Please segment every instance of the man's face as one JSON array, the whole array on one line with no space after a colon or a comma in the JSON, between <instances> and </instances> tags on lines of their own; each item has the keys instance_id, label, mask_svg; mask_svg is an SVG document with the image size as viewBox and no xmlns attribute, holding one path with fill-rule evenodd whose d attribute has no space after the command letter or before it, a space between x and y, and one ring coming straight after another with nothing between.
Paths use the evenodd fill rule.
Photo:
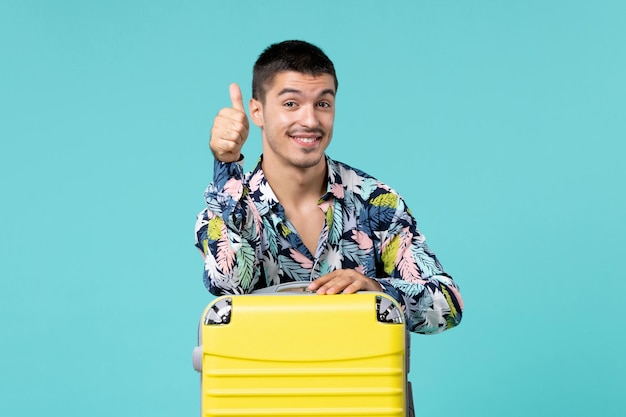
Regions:
<instances>
[{"instance_id":1,"label":"man's face","mask_svg":"<svg viewBox=\"0 0 626 417\"><path fill-rule=\"evenodd\" d=\"M277 74L272 83L267 89L263 103L253 99L250 104L251 117L254 123L262 129L264 161L279 166L289 166L301 168L308 168L326 163L323 159L324 153L331 140L335 113L335 87L333 78L329 73L315 76L289 71Z\"/></svg>"}]
</instances>

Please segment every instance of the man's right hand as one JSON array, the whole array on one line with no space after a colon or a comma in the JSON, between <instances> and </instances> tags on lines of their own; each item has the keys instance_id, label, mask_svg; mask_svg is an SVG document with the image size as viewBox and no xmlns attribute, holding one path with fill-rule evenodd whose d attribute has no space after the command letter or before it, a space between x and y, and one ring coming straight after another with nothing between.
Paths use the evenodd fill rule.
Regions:
<instances>
[{"instance_id":1,"label":"man's right hand","mask_svg":"<svg viewBox=\"0 0 626 417\"><path fill-rule=\"evenodd\" d=\"M248 136L249 130L249 124L243 103L241 90L237 84L234 83L230 85L230 94L232 107L222 108L215 118L211 132L210 147L215 158L220 161L225 163L239 161L242 147Z\"/></svg>"}]
</instances>

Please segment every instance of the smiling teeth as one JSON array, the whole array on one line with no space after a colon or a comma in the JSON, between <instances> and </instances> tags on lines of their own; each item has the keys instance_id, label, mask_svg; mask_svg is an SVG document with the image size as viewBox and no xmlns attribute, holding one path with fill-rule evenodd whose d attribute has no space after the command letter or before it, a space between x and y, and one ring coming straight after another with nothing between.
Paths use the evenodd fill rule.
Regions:
<instances>
[{"instance_id":1,"label":"smiling teeth","mask_svg":"<svg viewBox=\"0 0 626 417\"><path fill-rule=\"evenodd\" d=\"M317 139L315 138L307 138L295 137L296 140L306 143L312 143Z\"/></svg>"}]
</instances>

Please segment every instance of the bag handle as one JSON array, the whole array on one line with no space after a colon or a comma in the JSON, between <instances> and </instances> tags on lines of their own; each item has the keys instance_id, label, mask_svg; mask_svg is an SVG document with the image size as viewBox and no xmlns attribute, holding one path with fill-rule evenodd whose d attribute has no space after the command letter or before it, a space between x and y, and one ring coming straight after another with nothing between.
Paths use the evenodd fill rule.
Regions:
<instances>
[{"instance_id":1,"label":"bag handle","mask_svg":"<svg viewBox=\"0 0 626 417\"><path fill-rule=\"evenodd\" d=\"M313 291L309 290L308 287L310 283L309 281L295 281L291 282L283 283L267 287L253 291L251 294L265 294L288 293L313 293Z\"/></svg>"}]
</instances>

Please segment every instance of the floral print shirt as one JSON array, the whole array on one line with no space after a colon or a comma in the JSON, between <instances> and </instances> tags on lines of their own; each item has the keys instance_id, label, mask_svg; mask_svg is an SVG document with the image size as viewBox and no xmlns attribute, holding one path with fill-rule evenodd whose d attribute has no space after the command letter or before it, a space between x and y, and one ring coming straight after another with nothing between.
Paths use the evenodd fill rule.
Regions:
<instances>
[{"instance_id":1,"label":"floral print shirt","mask_svg":"<svg viewBox=\"0 0 626 417\"><path fill-rule=\"evenodd\" d=\"M319 207L326 215L315 253L308 251L265 178L261 165L262 158L252 171L244 175L243 160L230 163L214 162L214 179L205 192L207 208L198 215L195 229L197 246L205 259L204 282L209 291L216 295L249 293L257 289L290 281L312 281L336 269L353 269L379 282L386 293L396 299L404 310L408 330L420 333L437 333L455 326L461 321L463 302L456 284L450 276L444 272L438 260L425 243L424 236L418 231L415 220L401 197L389 187L361 171L327 157L327 193L319 201Z\"/></svg>"}]
</instances>

